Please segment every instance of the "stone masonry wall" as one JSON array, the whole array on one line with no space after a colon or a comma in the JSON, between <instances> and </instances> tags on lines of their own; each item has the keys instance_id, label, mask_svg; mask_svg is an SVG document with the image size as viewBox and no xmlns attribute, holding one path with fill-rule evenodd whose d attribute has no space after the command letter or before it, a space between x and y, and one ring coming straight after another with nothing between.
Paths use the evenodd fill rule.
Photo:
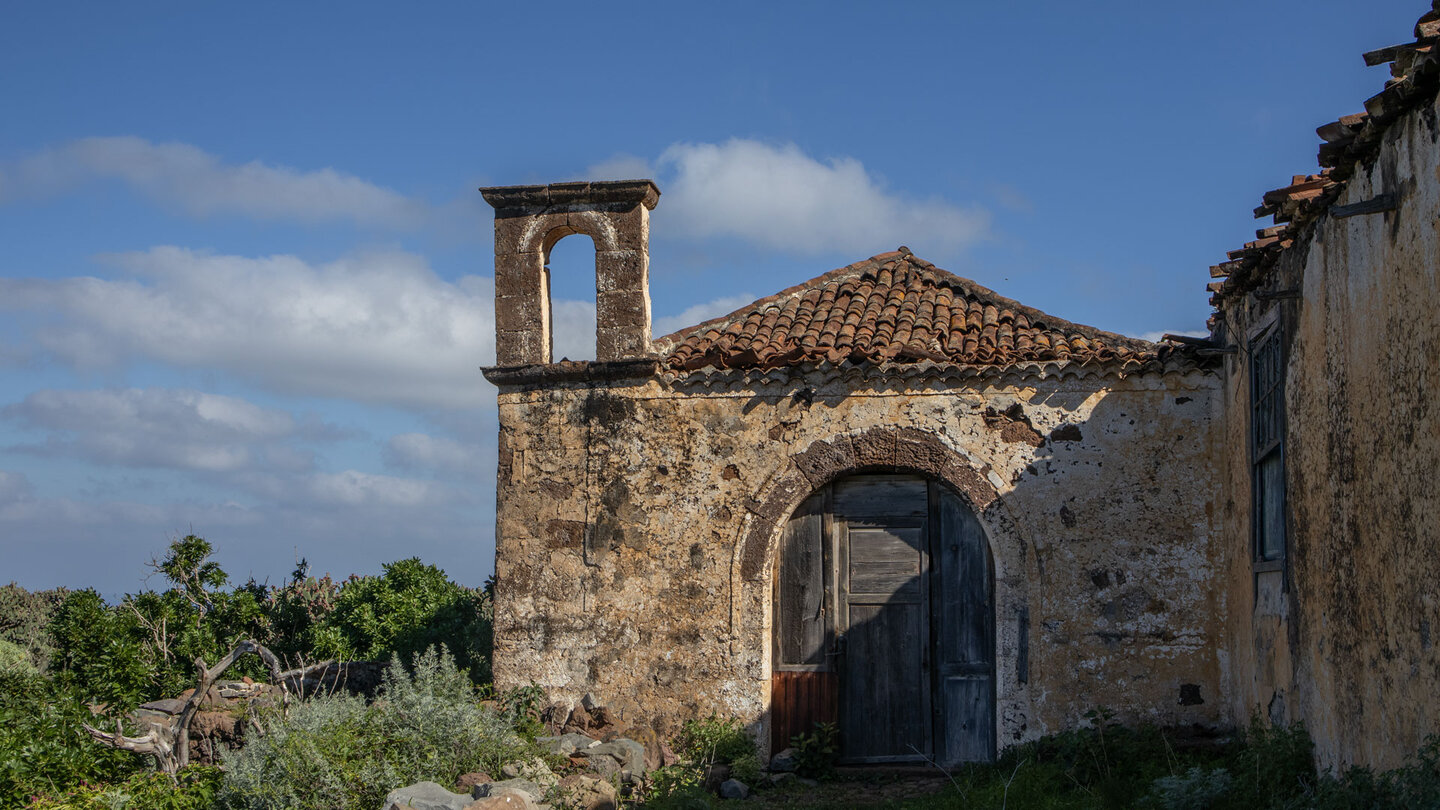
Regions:
<instances>
[{"instance_id":1,"label":"stone masonry wall","mask_svg":"<svg viewBox=\"0 0 1440 810\"><path fill-rule=\"evenodd\" d=\"M671 730L683 719L713 712L742 717L767 741L773 547L788 512L824 480L862 469L901 469L941 475L976 509L991 541L996 576L997 738L1002 746L1078 724L1087 710L1106 705L1126 721L1210 725L1227 723L1221 605L1211 586L1218 558L1211 505L1219 471L1213 423L1219 382L1212 372L1177 370L1131 377L1050 366L1044 374L981 378L907 371L904 378L873 368L836 373L740 373L501 385L495 674L499 686L540 683L555 701L574 703L588 692L629 720ZM1020 670L1021 632L1028 633L1028 671Z\"/></svg>"},{"instance_id":2,"label":"stone masonry wall","mask_svg":"<svg viewBox=\"0 0 1440 810\"><path fill-rule=\"evenodd\" d=\"M1398 195L1398 207L1390 212L1319 220L1309 238L1286 251L1264 291L1299 290L1300 298L1231 300L1223 312L1228 335L1243 345L1252 328L1276 308L1287 342L1285 458L1289 512L1288 589L1259 586L1250 569L1249 370L1243 352L1226 360L1223 394L1226 497L1222 509L1235 681L1230 710L1241 719L1257 708L1279 722L1305 721L1323 765L1364 764L1394 766L1440 726L1440 647L1440 579L1435 562L1440 556L1440 492L1432 470L1440 451L1440 415L1434 396L1440 388L1440 242L1435 231L1440 212L1440 112L1433 104L1392 125L1374 164L1359 168L1336 204L1353 204L1387 193Z\"/></svg>"}]
</instances>

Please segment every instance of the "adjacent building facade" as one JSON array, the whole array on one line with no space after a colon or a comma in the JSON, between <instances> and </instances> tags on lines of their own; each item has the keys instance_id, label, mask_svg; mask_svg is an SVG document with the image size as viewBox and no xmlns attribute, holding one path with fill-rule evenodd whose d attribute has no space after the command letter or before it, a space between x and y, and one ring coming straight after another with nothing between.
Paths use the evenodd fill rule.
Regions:
<instances>
[{"instance_id":1,"label":"adjacent building facade","mask_svg":"<svg viewBox=\"0 0 1440 810\"><path fill-rule=\"evenodd\" d=\"M653 340L647 291L649 215L660 195L649 180L484 189L496 212L497 365L485 373L499 388L495 675L501 685L537 682L563 705L590 694L628 720L667 730L685 718L714 712L745 718L763 744L778 746L816 721L836 721L850 762L990 760L1004 746L1073 726L1102 705L1123 721L1220 728L1244 723L1256 709L1278 723L1307 722L1323 762L1393 764L1438 725L1428 698L1439 686L1436 496L1429 473L1437 453L1440 176L1432 13L1421 19L1415 43L1368 56L1395 58L1397 79L1358 116L1321 129L1328 170L1265 196L1279 223L1214 269L1212 338L1157 345L1075 324L1021 305L899 249L830 272L714 320ZM556 241L574 233L591 237L597 253L597 361L551 362L547 258Z\"/></svg>"}]
</instances>

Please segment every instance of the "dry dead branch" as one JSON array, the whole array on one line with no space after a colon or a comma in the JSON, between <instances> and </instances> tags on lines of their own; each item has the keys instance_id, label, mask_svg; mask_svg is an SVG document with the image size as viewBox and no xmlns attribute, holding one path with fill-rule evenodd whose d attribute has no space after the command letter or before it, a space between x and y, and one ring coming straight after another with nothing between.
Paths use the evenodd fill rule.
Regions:
<instances>
[{"instance_id":1,"label":"dry dead branch","mask_svg":"<svg viewBox=\"0 0 1440 810\"><path fill-rule=\"evenodd\" d=\"M195 688L172 723L165 727L152 724L144 736L127 736L119 719L116 732L107 732L86 724L83 729L96 740L116 748L153 756L160 770L173 777L189 763L189 729L191 721L218 678L242 656L250 652L258 655L270 670L272 684L281 691L283 705L288 707L292 691L303 692L303 680L311 674L325 670L337 662L332 660L284 671L277 656L267 648L252 640L244 640L213 666L207 666L203 659L194 660L199 675Z\"/></svg>"}]
</instances>

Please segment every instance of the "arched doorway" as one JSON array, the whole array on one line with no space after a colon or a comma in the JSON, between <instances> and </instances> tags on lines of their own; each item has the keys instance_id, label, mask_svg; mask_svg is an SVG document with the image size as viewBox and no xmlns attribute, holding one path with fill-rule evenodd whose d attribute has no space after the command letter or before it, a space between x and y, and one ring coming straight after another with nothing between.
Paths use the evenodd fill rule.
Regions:
<instances>
[{"instance_id":1,"label":"arched doorway","mask_svg":"<svg viewBox=\"0 0 1440 810\"><path fill-rule=\"evenodd\" d=\"M984 529L964 502L945 486L916 475L864 474L839 479L815 491L791 515L781 538L775 579L772 684L772 751L786 746L792 734L809 731L815 721L834 721L841 729L842 761L857 763L935 761L943 765L994 759L993 573Z\"/></svg>"}]
</instances>

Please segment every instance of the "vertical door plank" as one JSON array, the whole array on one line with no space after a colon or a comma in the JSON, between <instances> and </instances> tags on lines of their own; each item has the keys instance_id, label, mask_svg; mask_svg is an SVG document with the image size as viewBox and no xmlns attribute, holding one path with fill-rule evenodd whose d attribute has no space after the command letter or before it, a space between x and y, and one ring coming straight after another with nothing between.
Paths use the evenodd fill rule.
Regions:
<instances>
[{"instance_id":1,"label":"vertical door plank","mask_svg":"<svg viewBox=\"0 0 1440 810\"><path fill-rule=\"evenodd\" d=\"M822 666L826 664L825 655L828 637L825 604L825 572L822 530L823 493L817 493L802 503L788 521L782 536L777 575L776 613L777 663L782 666L789 665Z\"/></svg>"},{"instance_id":2,"label":"vertical door plank","mask_svg":"<svg viewBox=\"0 0 1440 810\"><path fill-rule=\"evenodd\" d=\"M938 715L940 746L938 761L947 767L970 761L990 761L994 755L994 690L992 577L987 537L975 516L959 498L943 487L933 487L935 515L933 538L935 561L933 578Z\"/></svg>"},{"instance_id":3,"label":"vertical door plank","mask_svg":"<svg viewBox=\"0 0 1440 810\"><path fill-rule=\"evenodd\" d=\"M845 700L841 712L847 761L911 761L930 754L928 682L921 668L923 611L918 600L909 604L868 605L851 603L852 624L847 638Z\"/></svg>"}]
</instances>

